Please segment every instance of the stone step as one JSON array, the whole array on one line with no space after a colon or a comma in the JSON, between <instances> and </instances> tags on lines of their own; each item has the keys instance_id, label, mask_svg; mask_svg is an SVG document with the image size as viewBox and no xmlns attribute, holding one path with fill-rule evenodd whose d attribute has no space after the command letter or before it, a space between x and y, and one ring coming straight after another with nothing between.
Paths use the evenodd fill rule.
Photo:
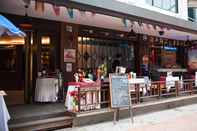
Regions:
<instances>
[{"instance_id":1,"label":"stone step","mask_svg":"<svg viewBox=\"0 0 197 131\"><path fill-rule=\"evenodd\" d=\"M60 113L56 113L50 114L52 113L39 115L27 116L29 117L25 116L17 118L11 118L11 121L10 119L9 124L14 124L26 122L40 120L44 120L45 119L57 117L68 116L74 117L76 115L74 113L62 112L58 112Z\"/></svg>"},{"instance_id":2,"label":"stone step","mask_svg":"<svg viewBox=\"0 0 197 131\"><path fill-rule=\"evenodd\" d=\"M58 116L60 117L46 118L47 119L30 120L26 121L28 122L24 122L10 123L9 125L10 131L28 131L37 130L35 131L44 130L48 130L61 128L66 127L71 127L73 122L74 117L68 116L60 116L62 117Z\"/></svg>"}]
</instances>

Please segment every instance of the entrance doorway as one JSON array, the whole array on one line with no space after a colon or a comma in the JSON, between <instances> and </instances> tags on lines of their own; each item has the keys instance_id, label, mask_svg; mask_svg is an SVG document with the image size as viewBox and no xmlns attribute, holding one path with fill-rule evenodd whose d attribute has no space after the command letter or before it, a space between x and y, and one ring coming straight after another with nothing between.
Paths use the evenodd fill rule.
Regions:
<instances>
[{"instance_id":1,"label":"entrance doorway","mask_svg":"<svg viewBox=\"0 0 197 131\"><path fill-rule=\"evenodd\" d=\"M0 39L0 60L1 58L0 65L0 90L5 90L8 95L5 98L8 104L20 104L24 103L24 80L25 76L24 74L25 70L24 66L25 58L24 56L25 52L25 42L24 38L17 37L3 36Z\"/></svg>"}]
</instances>

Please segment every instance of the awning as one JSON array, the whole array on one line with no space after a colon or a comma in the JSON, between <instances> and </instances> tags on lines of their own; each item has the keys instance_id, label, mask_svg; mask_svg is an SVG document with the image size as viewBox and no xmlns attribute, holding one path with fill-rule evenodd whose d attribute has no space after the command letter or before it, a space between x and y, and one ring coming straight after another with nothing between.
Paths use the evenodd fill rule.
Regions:
<instances>
[{"instance_id":1,"label":"awning","mask_svg":"<svg viewBox=\"0 0 197 131\"><path fill-rule=\"evenodd\" d=\"M19 29L11 22L6 18L0 14L0 36L4 34L6 34L10 36L16 36L25 37L26 36L24 32L23 32Z\"/></svg>"},{"instance_id":2,"label":"awning","mask_svg":"<svg viewBox=\"0 0 197 131\"><path fill-rule=\"evenodd\" d=\"M184 19L177 18L170 16L146 9L132 5L123 3L118 1L112 0L69 0L69 2L64 2L66 1L61 0L58 2L57 2L53 0L44 0L47 2L53 3L55 2L59 4L63 4L77 9L84 10L111 16L122 18L128 18L128 19L136 21L141 20L146 23L149 24L155 24L161 26L166 26L166 27L181 31L188 32L192 33L197 34L197 24L190 21L182 20Z\"/></svg>"}]
</instances>

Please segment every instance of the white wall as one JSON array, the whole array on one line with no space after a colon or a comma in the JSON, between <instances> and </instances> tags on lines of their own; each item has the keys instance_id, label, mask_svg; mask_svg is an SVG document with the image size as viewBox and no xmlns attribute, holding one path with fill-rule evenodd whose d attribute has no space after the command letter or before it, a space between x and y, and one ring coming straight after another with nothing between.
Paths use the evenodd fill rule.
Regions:
<instances>
[{"instance_id":1,"label":"white wall","mask_svg":"<svg viewBox=\"0 0 197 131\"><path fill-rule=\"evenodd\" d=\"M180 12L176 13L164 10L160 8L156 7L146 4L146 2L145 2L146 0L115 0L118 1L130 4L143 8L158 12L163 13L161 14L165 14L167 15L172 16L183 19L187 20L188 16L188 0L178 0L178 11Z\"/></svg>"}]
</instances>

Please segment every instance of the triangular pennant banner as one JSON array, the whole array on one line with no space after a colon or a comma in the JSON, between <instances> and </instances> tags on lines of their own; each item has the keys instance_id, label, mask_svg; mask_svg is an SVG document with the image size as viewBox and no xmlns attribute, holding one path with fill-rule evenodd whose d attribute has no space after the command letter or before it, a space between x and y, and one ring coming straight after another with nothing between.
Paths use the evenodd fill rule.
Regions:
<instances>
[{"instance_id":1,"label":"triangular pennant banner","mask_svg":"<svg viewBox=\"0 0 197 131\"><path fill-rule=\"evenodd\" d=\"M44 2L40 0L35 0L35 10L39 13L43 13L44 11Z\"/></svg>"},{"instance_id":2,"label":"triangular pennant banner","mask_svg":"<svg viewBox=\"0 0 197 131\"><path fill-rule=\"evenodd\" d=\"M124 27L127 27L127 21L124 17L122 20L122 22L124 25Z\"/></svg>"},{"instance_id":3,"label":"triangular pennant banner","mask_svg":"<svg viewBox=\"0 0 197 131\"><path fill-rule=\"evenodd\" d=\"M73 19L74 17L74 12L72 8L67 8L67 11L70 18Z\"/></svg>"},{"instance_id":4,"label":"triangular pennant banner","mask_svg":"<svg viewBox=\"0 0 197 131\"><path fill-rule=\"evenodd\" d=\"M59 16L60 14L60 7L56 5L52 5L53 7L54 12L56 16Z\"/></svg>"}]
</instances>

